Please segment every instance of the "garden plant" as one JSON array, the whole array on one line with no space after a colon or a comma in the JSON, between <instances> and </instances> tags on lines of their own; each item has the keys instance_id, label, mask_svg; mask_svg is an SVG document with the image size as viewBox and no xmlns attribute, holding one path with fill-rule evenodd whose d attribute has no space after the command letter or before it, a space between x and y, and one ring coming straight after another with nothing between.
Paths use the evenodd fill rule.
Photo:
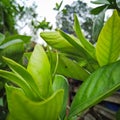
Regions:
<instances>
[{"instance_id":1,"label":"garden plant","mask_svg":"<svg viewBox=\"0 0 120 120\"><path fill-rule=\"evenodd\" d=\"M45 51L41 45L37 44L34 49L32 53L28 55L28 63L26 68L11 59L6 57L2 57L5 63L9 66L10 70L0 70L0 76L8 80L6 84L5 84L9 113L6 120L77 120L77 117L82 115L85 111L103 100L107 97L113 94L116 90L120 89L120 55L120 33L119 35L120 22L119 9L115 9L111 17L106 21L101 30L98 36L97 42L93 45L85 38L80 26L78 19L76 15L74 15L74 29L77 37L70 35L60 30L57 30L53 32L41 32L41 36L47 43L49 45L47 50ZM83 81L78 90L68 110L67 104L69 91L69 87L68 82L66 78L73 78L78 80ZM105 0L107 5L112 0ZM106 7L103 8L106 10Z\"/></svg>"}]
</instances>

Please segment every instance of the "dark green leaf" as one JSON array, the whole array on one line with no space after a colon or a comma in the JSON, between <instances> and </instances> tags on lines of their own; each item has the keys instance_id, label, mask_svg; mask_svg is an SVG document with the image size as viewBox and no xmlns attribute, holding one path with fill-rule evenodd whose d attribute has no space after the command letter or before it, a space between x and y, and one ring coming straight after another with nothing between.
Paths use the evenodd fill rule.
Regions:
<instances>
[{"instance_id":1,"label":"dark green leaf","mask_svg":"<svg viewBox=\"0 0 120 120\"><path fill-rule=\"evenodd\" d=\"M4 65L4 64L2 60L2 56L4 56L15 60L16 61L20 61L21 58L23 54L24 50L24 43L20 40L12 40L14 41L10 41L1 45L0 48L0 59L2 63L1 63L3 67Z\"/></svg>"},{"instance_id":2,"label":"dark green leaf","mask_svg":"<svg viewBox=\"0 0 120 120\"><path fill-rule=\"evenodd\" d=\"M99 14L97 15L93 23L92 34L93 40L95 43L98 39L98 37L102 28L104 24L105 10L104 10Z\"/></svg>"},{"instance_id":3,"label":"dark green leaf","mask_svg":"<svg viewBox=\"0 0 120 120\"><path fill-rule=\"evenodd\" d=\"M0 33L0 44L4 41L5 37L4 35Z\"/></svg>"},{"instance_id":4,"label":"dark green leaf","mask_svg":"<svg viewBox=\"0 0 120 120\"><path fill-rule=\"evenodd\" d=\"M63 75L67 77L73 78L79 80L86 80L87 77L88 79L89 73L84 69L76 62L75 61L68 58L63 55L60 54L59 57L59 62L57 70L57 73Z\"/></svg>"},{"instance_id":5,"label":"dark green leaf","mask_svg":"<svg viewBox=\"0 0 120 120\"><path fill-rule=\"evenodd\" d=\"M80 87L75 96L71 106L70 112L68 118L71 118L80 113L81 113L87 109L101 101L107 97L120 88L120 81L119 77L120 73L120 61L118 61L116 62L111 64L100 68L97 70L92 74L90 76Z\"/></svg>"},{"instance_id":6,"label":"dark green leaf","mask_svg":"<svg viewBox=\"0 0 120 120\"><path fill-rule=\"evenodd\" d=\"M97 7L91 10L91 14L95 14L94 15L98 14L108 7L108 5L103 5L98 7Z\"/></svg>"}]
</instances>

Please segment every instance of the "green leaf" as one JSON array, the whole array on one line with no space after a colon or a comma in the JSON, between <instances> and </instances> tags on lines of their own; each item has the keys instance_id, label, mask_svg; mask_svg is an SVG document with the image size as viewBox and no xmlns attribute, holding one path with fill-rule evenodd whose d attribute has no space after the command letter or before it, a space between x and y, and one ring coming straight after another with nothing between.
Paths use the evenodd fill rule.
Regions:
<instances>
[{"instance_id":1,"label":"green leaf","mask_svg":"<svg viewBox=\"0 0 120 120\"><path fill-rule=\"evenodd\" d=\"M14 41L10 41L1 45L0 48L0 59L3 65L2 56L5 56L15 60L15 61L19 61L21 58L23 54L24 50L24 45L22 41L20 40L12 40Z\"/></svg>"},{"instance_id":2,"label":"green leaf","mask_svg":"<svg viewBox=\"0 0 120 120\"><path fill-rule=\"evenodd\" d=\"M60 31L60 33L65 39L67 41L75 47L81 55L82 57L88 59L89 58L90 60L91 57L81 45L79 41L78 41L69 35L64 32L60 30L59 33Z\"/></svg>"},{"instance_id":3,"label":"green leaf","mask_svg":"<svg viewBox=\"0 0 120 120\"><path fill-rule=\"evenodd\" d=\"M79 54L80 52L80 56L79 57L86 60L88 64L88 68L89 72L93 72L98 66L98 64L96 60L91 57L91 56L84 48L81 44L79 40L74 38L74 37L71 36L67 34L62 31L60 31L60 33L66 40L67 41L73 45L76 49L78 49Z\"/></svg>"},{"instance_id":4,"label":"green leaf","mask_svg":"<svg viewBox=\"0 0 120 120\"><path fill-rule=\"evenodd\" d=\"M103 5L98 7L97 7L91 10L91 14L95 14L94 15L98 14L108 7L108 5Z\"/></svg>"},{"instance_id":5,"label":"green leaf","mask_svg":"<svg viewBox=\"0 0 120 120\"><path fill-rule=\"evenodd\" d=\"M8 65L14 73L23 79L25 79L23 80L27 82L27 85L28 83L34 93L36 93L36 96L37 94L39 101L41 97L39 93L39 89L37 85L36 85L34 80L27 70L22 66L14 61L8 58L4 57L3 58L4 60Z\"/></svg>"},{"instance_id":6,"label":"green leaf","mask_svg":"<svg viewBox=\"0 0 120 120\"><path fill-rule=\"evenodd\" d=\"M0 33L0 44L4 41L5 37L4 35Z\"/></svg>"},{"instance_id":7,"label":"green leaf","mask_svg":"<svg viewBox=\"0 0 120 120\"><path fill-rule=\"evenodd\" d=\"M48 54L47 54L50 62L51 68L52 80L52 82L54 78L57 70L59 58L58 59L58 55L57 51L53 51L55 52L51 51L49 47L48 48ZM53 54L54 52L54 57L53 58Z\"/></svg>"},{"instance_id":8,"label":"green leaf","mask_svg":"<svg viewBox=\"0 0 120 120\"><path fill-rule=\"evenodd\" d=\"M49 91L50 85L52 81L50 80L52 80L51 77L50 66L49 61L45 52L41 45L37 44L35 47L33 52L31 56L27 67L27 71L31 74L36 84L39 89L40 95L44 98L48 97L49 95Z\"/></svg>"},{"instance_id":9,"label":"green leaf","mask_svg":"<svg viewBox=\"0 0 120 120\"><path fill-rule=\"evenodd\" d=\"M102 28L104 24L105 12L107 10L103 10L100 14L97 15L93 23L92 34L93 40L95 43L98 39L98 37Z\"/></svg>"},{"instance_id":10,"label":"green leaf","mask_svg":"<svg viewBox=\"0 0 120 120\"><path fill-rule=\"evenodd\" d=\"M59 32L42 32L40 33L41 37L46 41L44 42L48 42L46 43L51 46L51 47L56 49L62 52L76 55L80 55L77 49L73 47L70 43L66 41L64 37L61 36Z\"/></svg>"},{"instance_id":11,"label":"green leaf","mask_svg":"<svg viewBox=\"0 0 120 120\"><path fill-rule=\"evenodd\" d=\"M68 117L69 119L75 116L80 113L80 114L87 109L98 103L104 99L109 96L114 92L120 88L120 81L119 77L120 73L120 61L118 61L109 65L104 66L100 68L90 75L90 76L80 87L75 96L71 106L70 112Z\"/></svg>"},{"instance_id":12,"label":"green leaf","mask_svg":"<svg viewBox=\"0 0 120 120\"><path fill-rule=\"evenodd\" d=\"M12 82L21 88L22 88L26 95L28 97L33 100L34 100L35 96L32 94L34 94L30 87L27 83L27 82L20 78L16 75L14 73L2 70L0 70L0 76Z\"/></svg>"},{"instance_id":13,"label":"green leaf","mask_svg":"<svg viewBox=\"0 0 120 120\"><path fill-rule=\"evenodd\" d=\"M111 4L106 0L94 0L96 1L91 1L91 3L96 4Z\"/></svg>"},{"instance_id":14,"label":"green leaf","mask_svg":"<svg viewBox=\"0 0 120 120\"><path fill-rule=\"evenodd\" d=\"M63 102L63 90L59 90L56 92L51 96L47 99L41 102L36 102L32 101L26 97L22 91L20 89L12 87L13 86L6 86L7 98L9 111L10 113L10 117L9 115L8 120L22 120L20 119L25 120L57 120L58 117L61 109L61 106Z\"/></svg>"},{"instance_id":15,"label":"green leaf","mask_svg":"<svg viewBox=\"0 0 120 120\"><path fill-rule=\"evenodd\" d=\"M109 19L106 23L101 32L99 36L98 41L96 47L96 53L97 59L100 65L102 66L113 62L116 61L119 56L120 50L120 39L119 41L120 37L119 31L120 25L120 18L117 12L118 11L114 11L113 15Z\"/></svg>"},{"instance_id":16,"label":"green leaf","mask_svg":"<svg viewBox=\"0 0 120 120\"><path fill-rule=\"evenodd\" d=\"M56 75L53 83L53 90L56 91L60 89L63 89L64 91L64 95L62 107L60 114L60 116L61 120L64 120L66 114L66 110L68 101L69 91L69 86L66 78L60 75Z\"/></svg>"},{"instance_id":17,"label":"green leaf","mask_svg":"<svg viewBox=\"0 0 120 120\"><path fill-rule=\"evenodd\" d=\"M63 75L67 77L73 78L79 80L86 80L88 78L89 74L86 70L81 67L78 63L73 60L70 59L61 54L59 56L59 61L57 71L57 73Z\"/></svg>"},{"instance_id":18,"label":"green leaf","mask_svg":"<svg viewBox=\"0 0 120 120\"><path fill-rule=\"evenodd\" d=\"M31 38L31 36L21 35L15 34L17 35L11 35L13 36L6 37L3 43L9 42L9 41L18 39L24 42L25 43L26 43L30 42Z\"/></svg>"},{"instance_id":19,"label":"green leaf","mask_svg":"<svg viewBox=\"0 0 120 120\"><path fill-rule=\"evenodd\" d=\"M82 32L78 19L76 15L74 15L74 21L75 19L74 25L74 29L76 33L76 34L78 37L80 41L84 47L87 52L95 59L96 59L95 54L95 49L93 45L85 38Z\"/></svg>"}]
</instances>

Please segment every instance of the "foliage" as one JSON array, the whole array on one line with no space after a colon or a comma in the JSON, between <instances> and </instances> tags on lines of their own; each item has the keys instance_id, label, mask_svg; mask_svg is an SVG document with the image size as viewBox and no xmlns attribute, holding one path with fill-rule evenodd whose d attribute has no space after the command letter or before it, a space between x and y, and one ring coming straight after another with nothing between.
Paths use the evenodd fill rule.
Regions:
<instances>
[{"instance_id":1,"label":"foliage","mask_svg":"<svg viewBox=\"0 0 120 120\"><path fill-rule=\"evenodd\" d=\"M8 37L4 37L6 36L0 33L0 68L5 67L5 64L3 60L2 61L2 56L5 56L10 58L16 61L20 61L20 60L22 57L25 50L25 44L26 46L28 42L29 43L31 38L30 36L18 35L18 34Z\"/></svg>"},{"instance_id":2,"label":"foliage","mask_svg":"<svg viewBox=\"0 0 120 120\"><path fill-rule=\"evenodd\" d=\"M41 29L44 31L46 29L52 30L50 29L52 29L52 25L51 27L50 22L47 22L45 17L41 22L38 21L37 23L33 21L32 20L32 25L36 30Z\"/></svg>"},{"instance_id":3,"label":"foliage","mask_svg":"<svg viewBox=\"0 0 120 120\"><path fill-rule=\"evenodd\" d=\"M94 4L99 5L99 6L91 10L91 13L97 16L93 23L93 28L92 35L95 42L98 40L98 37L101 30L104 24L104 22L105 14L108 9L116 9L119 13L120 11L120 0L104 0L98 1L100 0L96 0L94 1L90 1Z\"/></svg>"},{"instance_id":4,"label":"foliage","mask_svg":"<svg viewBox=\"0 0 120 120\"><path fill-rule=\"evenodd\" d=\"M67 82L65 78L59 75L55 75L55 77L53 81L52 81L50 69L50 64L46 54L42 47L40 45L36 45L36 46L31 56L26 70L24 67L12 60L4 57L5 62L7 63L10 68L11 68L12 72L7 71L3 70L0 70L0 76L10 81L16 85L10 84L6 84L6 89L7 97L9 112L8 120L12 120L14 119L21 120L21 117L23 120L34 119L38 120L40 119L49 120L47 119L55 120L59 117L64 117L65 115L60 113L64 113L66 108L68 92L68 86ZM64 100L65 106L62 106L63 102ZM17 114L21 113L21 115L20 116Z\"/></svg>"},{"instance_id":5,"label":"foliage","mask_svg":"<svg viewBox=\"0 0 120 120\"><path fill-rule=\"evenodd\" d=\"M95 46L94 46L87 41L82 32L80 27L79 26L78 18L75 15L75 20L74 29L78 38L76 38L60 30L53 33L54 32L45 32L41 33L41 36L49 45L58 50L59 57L64 57L71 60L74 64L74 62L83 69L78 71L79 74L83 71L81 70L88 71L90 74L86 79L83 74L80 75L79 81L82 77L83 79L81 80L85 80L77 92L73 100L68 117L69 120L76 119L76 115L80 115L87 109L101 101L105 98L110 95L115 91L120 88L120 84L119 77L120 72L119 49L120 44L119 41L120 37L118 33L120 25L120 19L119 14L116 9L113 14L107 21L103 27L99 35L98 40ZM68 61L61 62L62 60L57 64L59 64L60 62L61 66L58 65L57 72L58 70L60 75L61 74L66 75L64 76L70 77L70 73L74 79L76 75L74 76L72 71L76 71L77 73L77 68L72 69L71 67L71 71L68 76L67 72L60 71L59 70L62 66L64 70L65 69L64 65ZM78 51L77 53L74 51ZM67 67L66 70L67 71Z\"/></svg>"},{"instance_id":6,"label":"foliage","mask_svg":"<svg viewBox=\"0 0 120 120\"><path fill-rule=\"evenodd\" d=\"M31 38L30 36L18 35L18 34L7 37L4 35L0 33L0 69L8 69L8 67L7 67L5 62L3 61L2 56L5 56L10 58L18 62L20 62L25 51L26 51L26 47L28 43L29 43ZM6 106L6 101L5 96L4 85L6 81L1 78L0 79L0 102L1 100L0 107L0 119L4 120L7 112L8 112Z\"/></svg>"},{"instance_id":7,"label":"foliage","mask_svg":"<svg viewBox=\"0 0 120 120\"><path fill-rule=\"evenodd\" d=\"M40 35L51 47L45 52L41 45L37 44L34 49L33 53L27 53L26 55L28 59L28 64L26 68L11 59L6 54L2 54L2 56L6 56L8 57L2 57L5 63L9 66L10 70L0 70L0 75L3 79L2 80L7 82L5 86L7 98L9 113L6 120L21 120L21 118L24 120L32 120L30 119L41 120L77 120L77 116L81 116L86 110L100 102L107 97L120 88L120 82L119 78L120 72L120 58L119 54L120 48L119 49L120 44L119 39L120 39L119 30L120 26L120 22L119 9L114 10L113 15L107 20L105 24L100 25L104 17L105 12L107 8L108 3L113 4L109 7L116 7L114 4L118 2L110 2L113 0L96 1L97 4L100 4L104 2L105 5L100 6L92 11L94 14L100 13L102 20L96 23L99 27L99 30L95 33L97 41L95 45L92 45L86 38L82 32L80 24L78 19L76 15L74 15L74 24L73 28L77 37L72 35L68 34L61 30L57 30L53 32L42 32ZM68 115L65 114L67 109L68 89L69 91L68 82L64 76L84 81L79 88L70 106ZM4 46L10 45L17 42L10 42L11 39L9 37L4 43L5 37L3 34L0 34L1 48L7 49ZM22 36L23 39L26 36ZM0 87L3 87L2 84Z\"/></svg>"},{"instance_id":8,"label":"foliage","mask_svg":"<svg viewBox=\"0 0 120 120\"><path fill-rule=\"evenodd\" d=\"M62 5L63 1L63 0L59 3L54 4L56 5L55 8L52 9L55 10L59 11Z\"/></svg>"}]
</instances>

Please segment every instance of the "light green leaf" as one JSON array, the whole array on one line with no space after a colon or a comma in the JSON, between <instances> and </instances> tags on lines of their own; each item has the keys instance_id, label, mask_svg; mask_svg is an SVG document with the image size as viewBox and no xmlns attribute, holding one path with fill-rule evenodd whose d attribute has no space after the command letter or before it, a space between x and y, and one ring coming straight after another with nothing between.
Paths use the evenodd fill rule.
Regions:
<instances>
[{"instance_id":1,"label":"light green leaf","mask_svg":"<svg viewBox=\"0 0 120 120\"><path fill-rule=\"evenodd\" d=\"M47 56L44 50L41 45L37 44L35 47L33 52L31 56L27 67L27 71L31 74L37 86L37 88L39 88L40 95L44 98L48 97L49 95L49 88L51 87L50 85L52 81L51 82L51 77L50 66Z\"/></svg>"},{"instance_id":2,"label":"light green leaf","mask_svg":"<svg viewBox=\"0 0 120 120\"><path fill-rule=\"evenodd\" d=\"M70 112L68 117L69 119L73 117L91 107L104 99L120 88L120 81L119 77L120 73L120 61L118 61L109 65L104 66L100 68L90 75L90 76L80 87L75 96L71 106Z\"/></svg>"},{"instance_id":3,"label":"light green leaf","mask_svg":"<svg viewBox=\"0 0 120 120\"><path fill-rule=\"evenodd\" d=\"M0 70L0 76L12 82L21 88L22 88L27 97L28 97L32 100L36 99L34 94L32 90L28 84L27 83L27 82L22 79L21 79L13 73L11 72L6 71L2 70Z\"/></svg>"},{"instance_id":4,"label":"light green leaf","mask_svg":"<svg viewBox=\"0 0 120 120\"><path fill-rule=\"evenodd\" d=\"M120 51L120 36L119 32L120 24L120 18L116 10L115 10L112 16L113 17L110 17L108 21L107 21L100 34L98 40L96 47L96 53L97 59L100 65L102 66L113 62L116 61L119 55Z\"/></svg>"},{"instance_id":5,"label":"light green leaf","mask_svg":"<svg viewBox=\"0 0 120 120\"><path fill-rule=\"evenodd\" d=\"M66 41L64 37L61 36L59 32L41 32L40 34L41 36L47 43L49 45L53 48L54 48L62 52L76 55L80 55L77 49L73 47L70 43Z\"/></svg>"},{"instance_id":6,"label":"light green leaf","mask_svg":"<svg viewBox=\"0 0 120 120\"><path fill-rule=\"evenodd\" d=\"M75 39L69 35L64 32L60 30L59 31L60 33L65 39L67 41L75 47L78 51L82 57L88 59L89 58L90 60L91 57L81 45L80 42Z\"/></svg>"},{"instance_id":7,"label":"light green leaf","mask_svg":"<svg viewBox=\"0 0 120 120\"><path fill-rule=\"evenodd\" d=\"M95 54L95 49L93 45L85 38L81 30L81 29L78 19L76 15L74 15L74 21L75 19L74 25L74 29L76 33L77 36L84 47L87 52L95 59L96 59Z\"/></svg>"},{"instance_id":8,"label":"light green leaf","mask_svg":"<svg viewBox=\"0 0 120 120\"><path fill-rule=\"evenodd\" d=\"M56 75L53 83L53 90L56 91L60 89L63 89L64 91L64 93L63 104L61 105L62 107L60 114L60 116L61 120L64 120L66 113L67 106L69 93L69 87L68 82L66 78L60 75Z\"/></svg>"},{"instance_id":9,"label":"light green leaf","mask_svg":"<svg viewBox=\"0 0 120 120\"><path fill-rule=\"evenodd\" d=\"M59 90L57 91L51 96L45 100L41 102L34 102L27 98L21 90L13 87L11 86L6 86L7 98L8 104L10 115L8 118L8 120L22 120L20 119L25 120L57 120L58 117L61 109L61 106L63 102L63 90Z\"/></svg>"},{"instance_id":10,"label":"light green leaf","mask_svg":"<svg viewBox=\"0 0 120 120\"><path fill-rule=\"evenodd\" d=\"M52 52L48 46L48 55L47 53L50 63L51 67L52 81L53 81L56 74L57 69L59 61L58 52L56 51L53 52L53 50ZM53 54L54 52L54 56L53 58Z\"/></svg>"},{"instance_id":11,"label":"light green leaf","mask_svg":"<svg viewBox=\"0 0 120 120\"><path fill-rule=\"evenodd\" d=\"M24 81L28 82L27 83L27 85L28 83L34 93L36 93L36 96L37 94L39 101L41 97L39 93L39 89L37 85L36 85L34 80L27 70L22 66L11 59L4 57L3 58L5 62L6 62L13 72L21 78L25 80Z\"/></svg>"},{"instance_id":12,"label":"light green leaf","mask_svg":"<svg viewBox=\"0 0 120 120\"><path fill-rule=\"evenodd\" d=\"M89 71L91 72L95 70L98 63L97 62L94 58L93 60L93 56L92 58L91 55L84 49L85 48L81 46L80 41L78 42L79 41L73 38L75 37L72 37L64 32L62 31L60 31L60 33L66 40L67 41L73 45L76 49L78 49L79 54L80 52L80 58L84 58L87 62L89 67ZM94 62L96 64L94 67Z\"/></svg>"}]
</instances>

